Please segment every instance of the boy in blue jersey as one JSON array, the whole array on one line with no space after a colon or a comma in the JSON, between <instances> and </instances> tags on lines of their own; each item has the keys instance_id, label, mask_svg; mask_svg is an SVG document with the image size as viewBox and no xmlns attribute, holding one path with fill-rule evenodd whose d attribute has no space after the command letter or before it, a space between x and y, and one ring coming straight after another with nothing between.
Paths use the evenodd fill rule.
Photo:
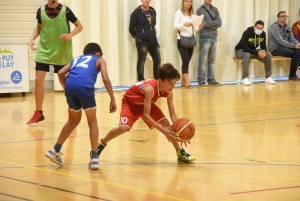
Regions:
<instances>
[{"instance_id":1,"label":"boy in blue jersey","mask_svg":"<svg viewBox=\"0 0 300 201\"><path fill-rule=\"evenodd\" d=\"M61 166L63 166L61 158L62 153L60 151L63 144L80 122L82 114L82 109L84 110L87 118L90 131L90 137L92 150L91 151L91 160L89 164L89 168L94 169L99 169L99 164L97 151L98 147L98 128L96 114L96 104L94 90L94 85L96 81L98 73L101 72L103 82L111 100L109 105L110 113L116 111L116 105L111 83L107 73L105 60L101 58L102 54L102 51L99 45L95 43L90 43L85 46L84 51L83 50L84 55L76 57L58 72L59 80L65 91L65 95L69 106L70 114L70 119L63 127L56 143L45 155L48 158L53 162Z\"/></svg>"}]
</instances>

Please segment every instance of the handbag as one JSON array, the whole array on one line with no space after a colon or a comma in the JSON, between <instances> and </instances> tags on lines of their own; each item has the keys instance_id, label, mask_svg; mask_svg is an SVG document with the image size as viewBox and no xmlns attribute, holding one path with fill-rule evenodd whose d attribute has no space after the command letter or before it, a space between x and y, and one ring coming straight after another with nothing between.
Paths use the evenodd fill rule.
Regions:
<instances>
[{"instance_id":1,"label":"handbag","mask_svg":"<svg viewBox=\"0 0 300 201\"><path fill-rule=\"evenodd\" d=\"M180 43L182 47L186 48L190 48L194 47L197 43L197 41L194 35L194 31L193 31L193 35L191 36L183 36L181 35L179 29L178 32L180 36ZM193 30L193 26L192 29Z\"/></svg>"}]
</instances>

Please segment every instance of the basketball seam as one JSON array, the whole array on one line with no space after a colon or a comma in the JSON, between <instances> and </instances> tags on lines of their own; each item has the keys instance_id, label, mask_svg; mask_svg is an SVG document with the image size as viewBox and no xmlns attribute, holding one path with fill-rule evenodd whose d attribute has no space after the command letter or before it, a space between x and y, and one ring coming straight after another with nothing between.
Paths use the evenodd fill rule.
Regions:
<instances>
[{"instance_id":1,"label":"basketball seam","mask_svg":"<svg viewBox=\"0 0 300 201\"><path fill-rule=\"evenodd\" d=\"M190 121L188 122L183 126L182 126L180 130L176 132L176 135L176 136L181 137L179 136L181 135L177 135L179 133L180 134L182 130L183 130L193 122ZM180 139L181 139L182 138L180 138Z\"/></svg>"}]
</instances>

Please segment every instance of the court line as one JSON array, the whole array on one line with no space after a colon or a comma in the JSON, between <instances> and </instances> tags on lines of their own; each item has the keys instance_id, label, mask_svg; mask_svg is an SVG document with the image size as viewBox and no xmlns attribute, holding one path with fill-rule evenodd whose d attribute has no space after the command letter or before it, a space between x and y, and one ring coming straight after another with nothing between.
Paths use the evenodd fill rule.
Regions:
<instances>
[{"instance_id":1,"label":"court line","mask_svg":"<svg viewBox=\"0 0 300 201\"><path fill-rule=\"evenodd\" d=\"M219 107L212 108L214 107L210 108L197 109L193 109L194 113L196 111L215 110L227 109L244 108L256 107L263 106L274 106L278 105L293 104L298 104L298 106L300 102L284 102L282 103L268 104L264 104L248 105L244 105L228 107L221 107L217 108ZM179 111L192 111L190 110L176 110L176 113L179 113ZM197 101L193 102L195 104L200 101Z\"/></svg>"},{"instance_id":2,"label":"court line","mask_svg":"<svg viewBox=\"0 0 300 201\"><path fill-rule=\"evenodd\" d=\"M10 197L16 198L21 200L32 201L34 200L32 200L23 198L11 195L3 193L0 192L1 195L4 195Z\"/></svg>"},{"instance_id":3,"label":"court line","mask_svg":"<svg viewBox=\"0 0 300 201\"><path fill-rule=\"evenodd\" d=\"M289 187L276 188L266 189L257 190L249 191L239 192L229 193L233 195L239 194L254 193L267 191L282 190L296 188L300 188L300 186L293 186Z\"/></svg>"},{"instance_id":4,"label":"court line","mask_svg":"<svg viewBox=\"0 0 300 201\"><path fill-rule=\"evenodd\" d=\"M55 138L43 138L31 140L24 140L18 141L4 142L0 142L0 144L9 144L21 142L32 142L46 140L57 140L57 137L53 137ZM86 137L91 135L87 134L85 135L79 135L73 136L69 136L69 138L73 138ZM131 132L145 132L148 130L131 130L133 131L128 131ZM104 135L108 134L107 133L107 132L105 133L100 133L99 136ZM132 141L149 141L147 140L129 140ZM1 152L1 148L0 150Z\"/></svg>"},{"instance_id":5,"label":"court line","mask_svg":"<svg viewBox=\"0 0 300 201\"><path fill-rule=\"evenodd\" d=\"M187 165L241 165L258 166L281 166L300 167L300 164L277 164L259 163L229 163L211 162L195 162L187 164L185 163L155 163L151 162L153 163L105 163L101 163L101 166L114 166L121 165L119 166L126 165L184 165L182 166ZM73 164L71 165L67 165L70 166L86 166L86 164ZM35 166L38 167L52 167L52 166L46 165L44 166ZM57 165L52 165L55 166L57 167ZM1 163L1 159L0 161Z\"/></svg>"},{"instance_id":6,"label":"court line","mask_svg":"<svg viewBox=\"0 0 300 201\"><path fill-rule=\"evenodd\" d=\"M158 196L172 199L177 200L186 201L190 201L190 200L178 197L168 195L164 194L141 189L128 186L120 184L116 184L116 183L99 180L94 179L80 176L69 174L64 173L52 170L48 170L31 166L26 165L22 164L15 163L7 161L0 160L0 162L17 166L21 166L29 169L40 170L40 171L52 173L69 177L89 181L100 183L112 186L130 190L138 192L150 194Z\"/></svg>"},{"instance_id":7,"label":"court line","mask_svg":"<svg viewBox=\"0 0 300 201\"><path fill-rule=\"evenodd\" d=\"M102 198L94 196L83 194L72 191L67 190L59 188L53 187L46 185L41 185L37 183L27 181L13 178L0 175L0 177L8 179L13 180L20 182L26 183L39 186L52 189L66 192L75 194L91 198L93 198L101 200L109 201L111 201L103 198Z\"/></svg>"},{"instance_id":8,"label":"court line","mask_svg":"<svg viewBox=\"0 0 300 201\"><path fill-rule=\"evenodd\" d=\"M225 122L210 124L195 124L195 126L211 126L223 124L238 124L242 123L257 122L272 121L285 120L292 119L296 119L300 118L300 117L292 117L290 118L278 118L272 119L256 120L250 120L235 122Z\"/></svg>"},{"instance_id":9,"label":"court line","mask_svg":"<svg viewBox=\"0 0 300 201\"><path fill-rule=\"evenodd\" d=\"M193 162L195 163L186 164L182 164L183 165L235 165L258 166L273 166L300 167L300 164L277 164L259 163L222 163L214 162L197 163ZM181 164L175 163L110 163L104 164L106 163L101 163L101 166L106 167L113 166L117 166L136 165L172 165L176 164L181 165ZM35 166L35 168L55 167L57 167L57 165L56 165L43 165L39 166ZM12 166L8 167L4 167L0 168L1 169L21 168L23 167L18 166L10 167ZM67 165L70 166L86 166L86 164L73 164L71 165ZM1 163L1 159L0 161Z\"/></svg>"}]
</instances>

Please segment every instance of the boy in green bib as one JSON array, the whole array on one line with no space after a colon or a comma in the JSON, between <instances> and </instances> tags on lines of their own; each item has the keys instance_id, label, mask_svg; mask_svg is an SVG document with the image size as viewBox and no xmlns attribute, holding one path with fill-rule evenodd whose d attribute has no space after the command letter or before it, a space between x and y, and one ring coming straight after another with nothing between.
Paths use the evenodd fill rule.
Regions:
<instances>
[{"instance_id":1,"label":"boy in green bib","mask_svg":"<svg viewBox=\"0 0 300 201\"><path fill-rule=\"evenodd\" d=\"M37 12L37 17L38 22L36 28L35 28L30 40L30 46L33 51L37 50L36 51L36 66L35 93L36 109L31 119L26 123L29 125L35 124L45 119L43 112L42 107L44 96L44 82L46 74L49 70L49 66L52 65L54 66L54 73L56 73L64 66L71 61L73 57L72 52L72 43L71 38L75 35L79 33L83 28L79 20L75 16L73 12L66 6L59 3L58 0L48 0L48 4L39 8ZM35 45L34 41L39 35L40 38L37 49L33 46ZM76 27L70 32L69 22L72 22Z\"/></svg>"}]
</instances>

